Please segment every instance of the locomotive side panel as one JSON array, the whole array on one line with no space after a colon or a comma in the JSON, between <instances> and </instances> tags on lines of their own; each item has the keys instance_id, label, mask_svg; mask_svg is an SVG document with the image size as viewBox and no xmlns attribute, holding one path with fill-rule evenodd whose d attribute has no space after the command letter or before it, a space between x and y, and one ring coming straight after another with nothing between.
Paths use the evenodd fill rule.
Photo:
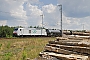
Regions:
<instances>
[{"instance_id":1,"label":"locomotive side panel","mask_svg":"<svg viewBox=\"0 0 90 60\"><path fill-rule=\"evenodd\" d=\"M47 36L46 30L44 29L40 30L42 29L33 29L35 30L31 30L31 35L35 35L40 36L38 35L43 35Z\"/></svg>"}]
</instances>

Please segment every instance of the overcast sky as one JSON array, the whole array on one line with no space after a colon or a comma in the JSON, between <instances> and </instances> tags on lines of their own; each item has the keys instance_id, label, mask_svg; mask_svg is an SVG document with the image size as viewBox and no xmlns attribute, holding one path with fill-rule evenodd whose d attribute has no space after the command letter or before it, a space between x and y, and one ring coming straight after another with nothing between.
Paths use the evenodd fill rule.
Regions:
<instances>
[{"instance_id":1,"label":"overcast sky","mask_svg":"<svg viewBox=\"0 0 90 60\"><path fill-rule=\"evenodd\" d=\"M16 26L22 26L26 27L31 26L41 26L42 21L42 17L39 15L42 15L43 13L44 17L43 19L44 23L44 27L49 28L58 28L59 30L60 26L60 12L59 9L61 8L56 5L61 4L62 4L63 12L63 29L77 29L75 30L79 29L82 30L83 28L86 29L90 29L90 0L0 0L0 25Z\"/></svg>"}]
</instances>

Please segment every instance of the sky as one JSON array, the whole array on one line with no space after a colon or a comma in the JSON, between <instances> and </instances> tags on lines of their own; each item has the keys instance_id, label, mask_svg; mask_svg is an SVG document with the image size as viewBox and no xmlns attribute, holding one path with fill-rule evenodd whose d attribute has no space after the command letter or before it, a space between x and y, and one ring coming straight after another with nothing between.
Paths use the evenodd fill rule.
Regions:
<instances>
[{"instance_id":1,"label":"sky","mask_svg":"<svg viewBox=\"0 0 90 60\"><path fill-rule=\"evenodd\" d=\"M74 30L81 30L85 29L86 30L90 30L90 2L89 4L90 0L0 0L0 26L4 25L13 26L21 26L25 27L34 26L42 26L42 16L40 15L43 15L43 25L45 28L60 29L60 21L61 23L60 18L61 20L60 13L60 7L57 5L60 4L62 5L62 23L63 29Z\"/></svg>"}]
</instances>

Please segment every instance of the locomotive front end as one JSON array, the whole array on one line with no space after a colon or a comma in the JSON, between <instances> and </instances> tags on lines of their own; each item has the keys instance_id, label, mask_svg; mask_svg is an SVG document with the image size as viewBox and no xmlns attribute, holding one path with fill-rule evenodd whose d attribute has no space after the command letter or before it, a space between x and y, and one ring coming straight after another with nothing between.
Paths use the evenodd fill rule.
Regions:
<instances>
[{"instance_id":1,"label":"locomotive front end","mask_svg":"<svg viewBox=\"0 0 90 60\"><path fill-rule=\"evenodd\" d=\"M17 37L17 32L18 28L15 28L13 32L13 36L16 37Z\"/></svg>"}]
</instances>

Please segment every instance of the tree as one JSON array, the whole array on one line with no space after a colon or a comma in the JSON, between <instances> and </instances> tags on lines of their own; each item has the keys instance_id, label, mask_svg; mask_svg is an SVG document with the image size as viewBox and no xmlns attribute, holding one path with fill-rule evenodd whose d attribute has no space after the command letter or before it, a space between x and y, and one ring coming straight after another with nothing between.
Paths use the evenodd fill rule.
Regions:
<instances>
[{"instance_id":1,"label":"tree","mask_svg":"<svg viewBox=\"0 0 90 60\"><path fill-rule=\"evenodd\" d=\"M7 26L0 26L0 37L12 37L13 35L13 31L14 27L10 27L6 25Z\"/></svg>"}]
</instances>

